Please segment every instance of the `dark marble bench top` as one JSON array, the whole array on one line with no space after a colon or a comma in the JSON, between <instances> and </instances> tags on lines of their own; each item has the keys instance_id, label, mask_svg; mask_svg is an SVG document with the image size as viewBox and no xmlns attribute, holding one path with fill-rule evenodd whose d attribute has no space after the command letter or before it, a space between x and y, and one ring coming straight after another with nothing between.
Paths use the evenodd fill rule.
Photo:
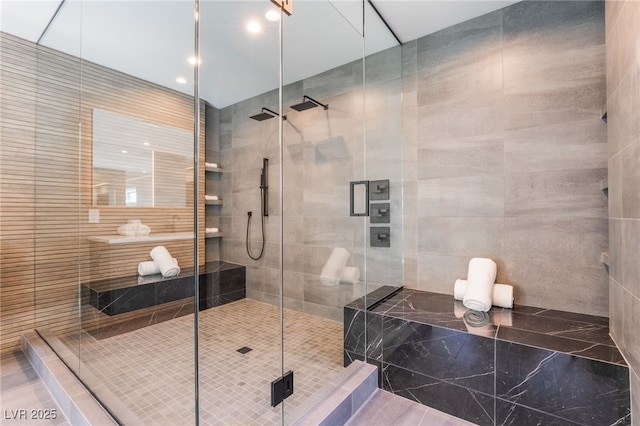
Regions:
<instances>
[{"instance_id":1,"label":"dark marble bench top","mask_svg":"<svg viewBox=\"0 0 640 426\"><path fill-rule=\"evenodd\" d=\"M160 274L151 275L142 277L143 276L134 275L123 277L119 277L93 281L83 283L83 285L95 291L102 292L133 287L141 285L150 284L159 282L183 279L185 280L193 278L194 274L194 267L183 268L178 276L165 278ZM212 261L199 266L199 274L203 274L239 268L243 268L244 266L228 262L220 261Z\"/></svg>"},{"instance_id":2,"label":"dark marble bench top","mask_svg":"<svg viewBox=\"0 0 640 426\"><path fill-rule=\"evenodd\" d=\"M608 318L526 306L516 306L512 309L493 307L486 315L468 310L461 302L457 301L450 295L410 289L400 289L397 293L370 308L371 313L439 327L467 332L485 337L527 345L620 365L627 365L609 335ZM364 305L363 297L345 306L347 308L362 310Z\"/></svg>"}]
</instances>

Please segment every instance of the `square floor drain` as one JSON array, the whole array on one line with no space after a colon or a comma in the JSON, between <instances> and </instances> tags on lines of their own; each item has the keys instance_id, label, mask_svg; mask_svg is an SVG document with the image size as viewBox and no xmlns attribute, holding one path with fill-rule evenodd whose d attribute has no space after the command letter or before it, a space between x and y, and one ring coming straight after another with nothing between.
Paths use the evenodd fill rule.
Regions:
<instances>
[{"instance_id":1,"label":"square floor drain","mask_svg":"<svg viewBox=\"0 0 640 426\"><path fill-rule=\"evenodd\" d=\"M251 351L252 351L252 349L246 346L239 349L237 349L237 353L238 352L242 354L245 354Z\"/></svg>"}]
</instances>

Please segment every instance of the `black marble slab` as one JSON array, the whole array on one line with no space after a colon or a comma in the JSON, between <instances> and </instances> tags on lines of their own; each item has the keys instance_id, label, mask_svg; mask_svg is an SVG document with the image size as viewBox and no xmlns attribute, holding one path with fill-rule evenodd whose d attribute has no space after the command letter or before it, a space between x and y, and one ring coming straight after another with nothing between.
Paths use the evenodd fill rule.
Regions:
<instances>
[{"instance_id":1,"label":"black marble slab","mask_svg":"<svg viewBox=\"0 0 640 426\"><path fill-rule=\"evenodd\" d=\"M629 377L627 365L608 334L608 318L517 305L514 309L492 308L487 314L470 311L450 295L403 289L367 310L361 299L344 306L344 345L346 366L355 359L363 359L382 368L381 387L387 390L478 424L543 425L630 425Z\"/></svg>"},{"instance_id":2,"label":"black marble slab","mask_svg":"<svg viewBox=\"0 0 640 426\"><path fill-rule=\"evenodd\" d=\"M138 276L120 277L84 283L83 288L89 295L89 304L104 313L111 316L159 305L179 300L195 297L195 289L194 268L184 268L178 277L165 278L160 274L142 277ZM220 261L208 262L199 268L199 306L201 310L238 300L245 297L246 270L245 266Z\"/></svg>"}]
</instances>

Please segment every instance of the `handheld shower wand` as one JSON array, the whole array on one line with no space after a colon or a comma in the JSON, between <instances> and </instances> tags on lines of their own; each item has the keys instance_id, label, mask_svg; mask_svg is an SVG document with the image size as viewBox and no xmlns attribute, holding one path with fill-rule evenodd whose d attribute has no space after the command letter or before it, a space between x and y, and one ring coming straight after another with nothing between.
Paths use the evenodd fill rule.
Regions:
<instances>
[{"instance_id":1,"label":"handheld shower wand","mask_svg":"<svg viewBox=\"0 0 640 426\"><path fill-rule=\"evenodd\" d=\"M263 157L263 166L261 174L261 182L260 187L261 191L262 215L266 217L268 214L268 159Z\"/></svg>"},{"instance_id":2,"label":"handheld shower wand","mask_svg":"<svg viewBox=\"0 0 640 426\"><path fill-rule=\"evenodd\" d=\"M249 257L254 260L258 260L263 256L266 242L265 237L264 223L265 219L268 215L268 159L263 157L263 166L260 178L261 204L261 228L262 240L260 252L258 256L254 256L251 252L249 240L250 236L250 229L252 214L251 210L248 213L246 239L246 249Z\"/></svg>"}]
</instances>

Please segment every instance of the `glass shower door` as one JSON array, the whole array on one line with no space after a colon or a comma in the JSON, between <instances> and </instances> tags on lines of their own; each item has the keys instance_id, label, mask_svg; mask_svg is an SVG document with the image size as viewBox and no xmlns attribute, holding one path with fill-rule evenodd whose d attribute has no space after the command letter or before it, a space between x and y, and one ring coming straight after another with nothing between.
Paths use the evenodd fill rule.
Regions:
<instances>
[{"instance_id":1,"label":"glass shower door","mask_svg":"<svg viewBox=\"0 0 640 426\"><path fill-rule=\"evenodd\" d=\"M281 376L282 345L279 270L280 253L279 156L281 107L279 99L280 69L280 14L268 0L255 1L200 1L200 94L206 105L206 143L205 162L211 166L205 176L205 194L211 198L205 201L205 229L219 231L206 240L206 269L212 272L213 281L206 287L214 292L199 314L200 423L225 425L248 424L273 425L282 423L281 406L271 407L271 382Z\"/></svg>"},{"instance_id":2,"label":"glass shower door","mask_svg":"<svg viewBox=\"0 0 640 426\"><path fill-rule=\"evenodd\" d=\"M283 246L284 260L283 275L284 337L283 372L294 371L295 393L285 401L285 422L290 423L300 415L303 401L321 398L332 380L352 360L344 347L345 306L383 286L390 292L402 282L402 157L400 48L366 2L294 2L293 16L283 18L283 108L287 118L283 125ZM362 192L365 185L353 185L361 192L351 197L352 183L366 183L372 194ZM289 34L304 34L303 38L292 38ZM352 214L369 210L369 215ZM370 49L367 43L368 37L372 40Z\"/></svg>"},{"instance_id":3,"label":"glass shower door","mask_svg":"<svg viewBox=\"0 0 640 426\"><path fill-rule=\"evenodd\" d=\"M331 380L343 370L343 306L362 294L364 271L363 245L364 235L363 218L349 216L349 182L364 178L363 42L362 25L355 27L328 1L294 2L293 16L285 17L283 23L283 109L288 118L283 124L282 170L283 174L283 242L284 264L283 271L284 339L283 372L293 371L295 381L294 392L284 403L285 423L296 420L305 401L322 397L321 390L327 391ZM352 271L350 277L341 279L344 270Z\"/></svg>"}]
</instances>

